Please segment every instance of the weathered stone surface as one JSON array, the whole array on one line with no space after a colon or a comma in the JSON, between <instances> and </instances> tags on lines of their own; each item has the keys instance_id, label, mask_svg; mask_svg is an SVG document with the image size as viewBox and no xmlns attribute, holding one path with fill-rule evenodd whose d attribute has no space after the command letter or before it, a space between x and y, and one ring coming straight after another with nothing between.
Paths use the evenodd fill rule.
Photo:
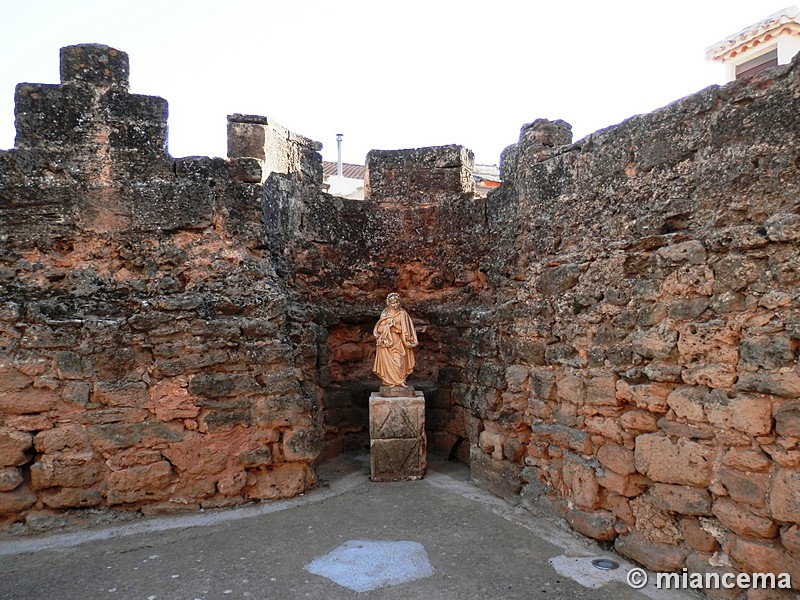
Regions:
<instances>
[{"instance_id":1,"label":"weathered stone surface","mask_svg":"<svg viewBox=\"0 0 800 600\"><path fill-rule=\"evenodd\" d=\"M30 433L19 431L3 426L0 430L0 465L5 466L17 466L22 465L28 462L29 458L26 453L33 447L33 437Z\"/></svg>"},{"instance_id":2,"label":"weathered stone surface","mask_svg":"<svg viewBox=\"0 0 800 600\"><path fill-rule=\"evenodd\" d=\"M255 475L255 483L249 484L246 490L247 496L251 498L268 499L286 498L294 496L309 488L316 480L313 472L307 464L299 463L286 463L282 465L261 471Z\"/></svg>"},{"instance_id":3,"label":"weathered stone surface","mask_svg":"<svg viewBox=\"0 0 800 600\"><path fill-rule=\"evenodd\" d=\"M586 536L599 540L608 541L614 540L618 535L614 527L615 523L615 516L610 512L602 510L588 512L577 510L572 510L567 512L566 520L572 528Z\"/></svg>"},{"instance_id":4,"label":"weathered stone surface","mask_svg":"<svg viewBox=\"0 0 800 600\"><path fill-rule=\"evenodd\" d=\"M722 458L722 463L733 468L745 471L763 472L769 469L772 464L768 456L763 453L760 449L748 448L731 448Z\"/></svg>"},{"instance_id":5,"label":"weathered stone surface","mask_svg":"<svg viewBox=\"0 0 800 600\"><path fill-rule=\"evenodd\" d=\"M45 455L31 466L31 487L35 490L53 487L83 487L94 483L100 480L103 474L103 470L95 460L92 451L77 453L73 452Z\"/></svg>"},{"instance_id":6,"label":"weathered stone surface","mask_svg":"<svg viewBox=\"0 0 800 600\"><path fill-rule=\"evenodd\" d=\"M800 438L800 403L793 403L778 407L775 411L774 415L775 421L775 431L782 436Z\"/></svg>"},{"instance_id":7,"label":"weathered stone surface","mask_svg":"<svg viewBox=\"0 0 800 600\"><path fill-rule=\"evenodd\" d=\"M760 392L788 398L800 398L800 375L790 370L785 370L779 373L753 372L740 372L735 388L742 390Z\"/></svg>"},{"instance_id":8,"label":"weathered stone surface","mask_svg":"<svg viewBox=\"0 0 800 600\"><path fill-rule=\"evenodd\" d=\"M501 461L492 459L489 455L485 454L478 447L472 446L470 454L470 478L473 483L507 499L515 499L519 494L522 488L521 467L506 460Z\"/></svg>"},{"instance_id":9,"label":"weathered stone surface","mask_svg":"<svg viewBox=\"0 0 800 600\"><path fill-rule=\"evenodd\" d=\"M389 439L406 438L417 439L424 433L425 425L425 399L419 391L415 398L384 398L375 393L371 395L369 404L370 412L370 439Z\"/></svg>"},{"instance_id":10,"label":"weathered stone surface","mask_svg":"<svg viewBox=\"0 0 800 600\"><path fill-rule=\"evenodd\" d=\"M707 490L695 487L656 483L648 490L648 498L659 509L686 515L711 515L711 496Z\"/></svg>"},{"instance_id":11,"label":"weathered stone surface","mask_svg":"<svg viewBox=\"0 0 800 600\"><path fill-rule=\"evenodd\" d=\"M425 474L427 445L425 433L425 399L422 392L417 392L414 398L385 398L374 392L369 399L369 420L371 477L373 481L397 481L421 479Z\"/></svg>"},{"instance_id":12,"label":"weathered stone surface","mask_svg":"<svg viewBox=\"0 0 800 600\"><path fill-rule=\"evenodd\" d=\"M100 491L93 489L62 487L60 488L51 488L44 491L42 495L42 501L47 507L55 509L65 509L79 507L89 507L98 506L103 502L103 497Z\"/></svg>"},{"instance_id":13,"label":"weathered stone surface","mask_svg":"<svg viewBox=\"0 0 800 600\"><path fill-rule=\"evenodd\" d=\"M732 500L727 498L720 498L715 501L713 508L713 513L719 520L721 524L737 534L747 537L766 538L775 538L778 533L778 528L775 522L768 518L758 516Z\"/></svg>"},{"instance_id":14,"label":"weathered stone surface","mask_svg":"<svg viewBox=\"0 0 800 600\"><path fill-rule=\"evenodd\" d=\"M107 499L110 505L139 502L146 500L161 499L167 497L170 491L169 486L173 479L172 465L166 461L160 461L151 464L132 467L113 472L107 477L108 487Z\"/></svg>"},{"instance_id":15,"label":"weathered stone surface","mask_svg":"<svg viewBox=\"0 0 800 600\"><path fill-rule=\"evenodd\" d=\"M689 552L684 546L653 542L640 533L635 531L626 535L617 537L614 546L615 550L624 556L641 564L653 571L673 571L681 568Z\"/></svg>"},{"instance_id":16,"label":"weathered stone surface","mask_svg":"<svg viewBox=\"0 0 800 600\"><path fill-rule=\"evenodd\" d=\"M697 518L693 517L683 517L680 522L680 527L681 533L685 541L690 547L699 552L708 553L714 552L719 548L719 544L715 537L703 528Z\"/></svg>"},{"instance_id":17,"label":"weathered stone surface","mask_svg":"<svg viewBox=\"0 0 800 600\"><path fill-rule=\"evenodd\" d=\"M769 507L772 517L779 521L791 523L800 523L800 469L788 469L780 468L774 472L770 481L769 502Z\"/></svg>"},{"instance_id":18,"label":"weathered stone surface","mask_svg":"<svg viewBox=\"0 0 800 600\"><path fill-rule=\"evenodd\" d=\"M727 468L719 468L718 475L719 481L724 487L733 500L755 507L764 507L766 503L767 492L769 485L769 476L765 473L750 473Z\"/></svg>"},{"instance_id":19,"label":"weathered stone surface","mask_svg":"<svg viewBox=\"0 0 800 600\"><path fill-rule=\"evenodd\" d=\"M725 541L723 548L729 555L735 567L742 572L755 573L789 573L793 589L800 589L800 582L797 578L800 574L800 560L786 552L778 542L771 540L759 540L730 535Z\"/></svg>"},{"instance_id":20,"label":"weathered stone surface","mask_svg":"<svg viewBox=\"0 0 800 600\"><path fill-rule=\"evenodd\" d=\"M781 529L780 536L783 546L790 552L797 557L800 557L800 526L795 524L790 526L785 526Z\"/></svg>"},{"instance_id":21,"label":"weathered stone surface","mask_svg":"<svg viewBox=\"0 0 800 600\"><path fill-rule=\"evenodd\" d=\"M705 404L705 412L709 423L721 428L733 428L752 436L766 435L772 430L772 404L768 397L764 396L741 394L729 399L725 399L719 404L712 401Z\"/></svg>"},{"instance_id":22,"label":"weathered stone surface","mask_svg":"<svg viewBox=\"0 0 800 600\"><path fill-rule=\"evenodd\" d=\"M592 510L598 508L600 500L599 494L600 490L596 475L596 463L588 461L572 453L566 453L562 463L562 479L568 490L570 500L581 510Z\"/></svg>"},{"instance_id":23,"label":"weathered stone surface","mask_svg":"<svg viewBox=\"0 0 800 600\"><path fill-rule=\"evenodd\" d=\"M283 455L287 461L308 461L313 462L320 454L322 441L320 432L317 428L308 427L304 428L297 428L285 433L283 437Z\"/></svg>"},{"instance_id":24,"label":"weathered stone surface","mask_svg":"<svg viewBox=\"0 0 800 600\"><path fill-rule=\"evenodd\" d=\"M43 412L50 410L56 407L60 396L51 390L46 389L26 388L26 389L14 392L8 392L0 395L0 413L15 415L19 415Z\"/></svg>"},{"instance_id":25,"label":"weathered stone surface","mask_svg":"<svg viewBox=\"0 0 800 600\"><path fill-rule=\"evenodd\" d=\"M633 451L614 443L606 443L597 450L597 458L602 466L615 472L621 475L627 475L635 472L634 455Z\"/></svg>"},{"instance_id":26,"label":"weathered stone surface","mask_svg":"<svg viewBox=\"0 0 800 600\"><path fill-rule=\"evenodd\" d=\"M646 491L652 484L651 480L645 476L638 473L626 475L621 475L610 470L603 470L601 474L597 476L597 483L606 489L625 497L631 498L639 495Z\"/></svg>"},{"instance_id":27,"label":"weathered stone surface","mask_svg":"<svg viewBox=\"0 0 800 600\"><path fill-rule=\"evenodd\" d=\"M85 428L79 425L66 425L38 433L34 438L34 444L37 451L42 453L51 454L67 450L68 451L78 453L86 452L91 450L88 436Z\"/></svg>"},{"instance_id":28,"label":"weathered stone surface","mask_svg":"<svg viewBox=\"0 0 800 600\"><path fill-rule=\"evenodd\" d=\"M37 497L35 493L26 485L22 485L12 491L0 492L0 514L17 513L25 510L31 507L36 503Z\"/></svg>"},{"instance_id":29,"label":"weathered stone surface","mask_svg":"<svg viewBox=\"0 0 800 600\"><path fill-rule=\"evenodd\" d=\"M18 487L23 482L23 478L18 468L8 467L6 468L0 468L0 492L12 491Z\"/></svg>"},{"instance_id":30,"label":"weathered stone surface","mask_svg":"<svg viewBox=\"0 0 800 600\"><path fill-rule=\"evenodd\" d=\"M645 434L636 438L635 459L636 470L646 475L657 482L680 484L699 487L707 487L711 482L713 466L717 451L711 447L682 439L674 443L668 438L659 434Z\"/></svg>"}]
</instances>

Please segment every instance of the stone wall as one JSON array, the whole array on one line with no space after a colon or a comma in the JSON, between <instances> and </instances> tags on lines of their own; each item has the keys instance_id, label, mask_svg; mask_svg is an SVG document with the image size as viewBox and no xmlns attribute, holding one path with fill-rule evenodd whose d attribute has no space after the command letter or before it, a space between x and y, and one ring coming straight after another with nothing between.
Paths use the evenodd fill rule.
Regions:
<instances>
[{"instance_id":1,"label":"stone wall","mask_svg":"<svg viewBox=\"0 0 800 600\"><path fill-rule=\"evenodd\" d=\"M310 189L288 177L272 176L265 186L265 219L270 247L296 303L307 307L305 317L318 328L319 360L318 383L324 391L322 401L328 455L348 448L368 446L367 414L369 393L378 390L379 382L371 372L375 343L372 331L388 293L399 289L406 307L416 322L420 344L417 350L418 366L409 382L426 393L427 419L431 448L448 453L453 450L467 461L466 410L451 393L451 383L470 355L467 343L468 315L487 279L478 266L487 241L486 202L474 194L472 153L459 145L396 151L371 151L367 158L367 200L337 198Z\"/></svg>"},{"instance_id":2,"label":"stone wall","mask_svg":"<svg viewBox=\"0 0 800 600\"><path fill-rule=\"evenodd\" d=\"M156 511L232 504L299 493L313 483L314 461L367 442L367 398L379 385L372 373L373 327L388 292L399 291L419 330L418 367L411 382L425 392L429 447L469 462L473 481L526 507L554 509L577 530L654 569L788 571L800 583L800 186L798 62L700 93L572 143L569 124L539 120L527 125L502 158L503 185L484 199L474 196L471 152L458 146L369 153L366 201L335 198L321 191L320 146L260 116L229 117L229 159L171 158L166 151L166 102L128 93L126 55L103 46L75 46L62 51L62 85L19 85L17 89L17 147L0 155L0 371L0 514L35 528L103 506Z\"/></svg>"},{"instance_id":3,"label":"stone wall","mask_svg":"<svg viewBox=\"0 0 800 600\"><path fill-rule=\"evenodd\" d=\"M472 479L501 494L535 507L548 501L578 531L600 540L614 540L617 551L655 570L734 568L744 572L787 571L800 587L800 267L800 58L792 64L720 88L714 87L571 144L568 124L540 120L522 128L519 143L505 151L502 164L503 186L487 199L492 245L480 267L489 277L486 313L474 319L473 359L463 371L455 393L467 399L480 432L471 450Z\"/></svg>"},{"instance_id":4,"label":"stone wall","mask_svg":"<svg viewBox=\"0 0 800 600\"><path fill-rule=\"evenodd\" d=\"M307 343L309 325L293 317L293 309L264 244L262 216L262 181L270 171L283 171L313 187L320 179L318 147L261 122L262 131L285 138L283 161L275 148L259 157L173 159L166 153L167 105L164 99L128 93L128 60L126 54L102 45L81 45L61 50L61 85L19 84L16 93L16 148L0 153L0 516L3 525L22 520L33 529L72 519L102 518L102 507L159 512L236 504L250 499L286 497L306 490L316 480L311 466L319 453L320 432L314 386L315 346ZM232 128L256 120L232 116Z\"/></svg>"}]
</instances>

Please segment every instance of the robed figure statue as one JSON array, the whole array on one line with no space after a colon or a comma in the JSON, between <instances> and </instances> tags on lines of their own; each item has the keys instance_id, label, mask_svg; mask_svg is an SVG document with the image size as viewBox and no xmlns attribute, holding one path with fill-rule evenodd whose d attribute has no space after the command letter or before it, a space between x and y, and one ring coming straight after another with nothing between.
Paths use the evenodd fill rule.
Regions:
<instances>
[{"instance_id":1,"label":"robed figure statue","mask_svg":"<svg viewBox=\"0 0 800 600\"><path fill-rule=\"evenodd\" d=\"M418 345L417 335L412 321L407 312L401 307L399 293L390 293L386 300L386 306L373 330L377 345L375 360L373 370L380 378L385 387L407 387L406 378L412 373L415 363L414 352L413 348Z\"/></svg>"}]
</instances>

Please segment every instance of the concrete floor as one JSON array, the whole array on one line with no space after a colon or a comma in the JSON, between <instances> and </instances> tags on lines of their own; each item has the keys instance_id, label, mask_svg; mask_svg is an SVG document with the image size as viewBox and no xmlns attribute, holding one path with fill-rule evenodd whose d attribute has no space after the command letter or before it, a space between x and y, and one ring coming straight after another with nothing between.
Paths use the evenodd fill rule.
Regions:
<instances>
[{"instance_id":1,"label":"concrete floor","mask_svg":"<svg viewBox=\"0 0 800 600\"><path fill-rule=\"evenodd\" d=\"M697 599L695 593L657 590L649 586L637 592L624 582L631 564L569 530L560 520L537 517L469 484L466 466L429 457L429 472L422 481L399 483L371 483L368 456L340 457L318 469L323 486L299 498L197 514L141 519L131 523L68 533L0 539L0 599L16 600L69 599L149 600L326 598L504 600L542 598L580 600ZM424 548L434 573L415 580L363 592L353 591L305 568L308 564L351 541L409 542ZM600 571L590 565L591 558L610 557L622 565L615 571ZM376 565L350 565L368 578Z\"/></svg>"}]
</instances>

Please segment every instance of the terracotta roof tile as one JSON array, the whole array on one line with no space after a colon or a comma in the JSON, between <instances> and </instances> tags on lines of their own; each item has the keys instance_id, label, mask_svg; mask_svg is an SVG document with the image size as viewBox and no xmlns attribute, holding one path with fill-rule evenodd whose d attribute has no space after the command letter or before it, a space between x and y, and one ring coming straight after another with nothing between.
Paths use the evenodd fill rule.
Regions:
<instances>
[{"instance_id":1,"label":"terracotta roof tile","mask_svg":"<svg viewBox=\"0 0 800 600\"><path fill-rule=\"evenodd\" d=\"M346 163L342 163L342 175L347 178L358 179L364 179L365 169L365 165L359 165ZM337 174L337 163L335 162L323 161L323 175L334 176Z\"/></svg>"}]
</instances>

